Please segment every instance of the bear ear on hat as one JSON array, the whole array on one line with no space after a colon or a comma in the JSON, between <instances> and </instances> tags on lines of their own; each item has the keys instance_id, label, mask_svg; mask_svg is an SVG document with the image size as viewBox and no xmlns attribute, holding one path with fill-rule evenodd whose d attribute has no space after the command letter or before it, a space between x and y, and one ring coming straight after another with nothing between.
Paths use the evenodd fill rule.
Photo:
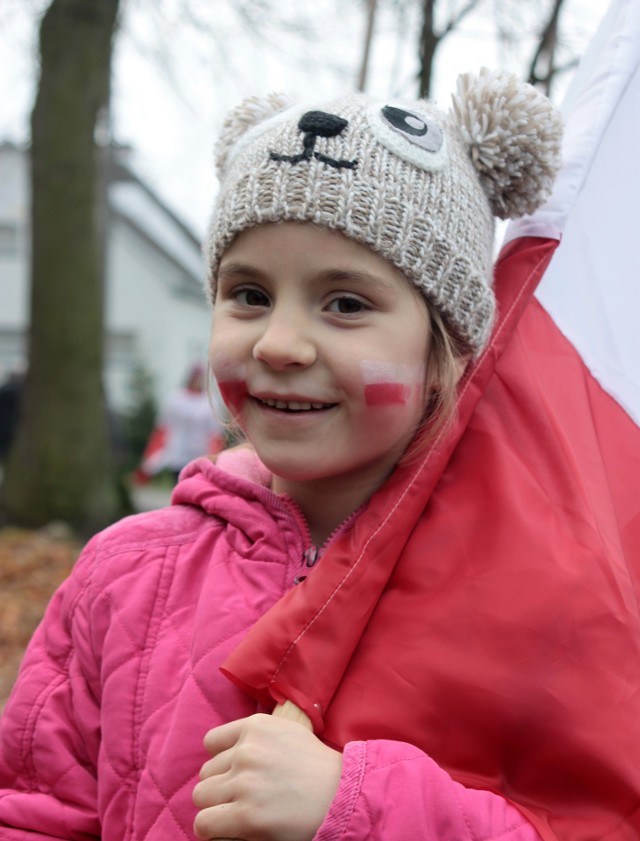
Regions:
<instances>
[{"instance_id":1,"label":"bear ear on hat","mask_svg":"<svg viewBox=\"0 0 640 841\"><path fill-rule=\"evenodd\" d=\"M227 166L229 154L237 140L251 128L279 112L288 108L291 103L283 94L273 93L263 97L252 96L244 99L241 103L231 110L225 119L220 136L215 147L215 159L218 175L221 179Z\"/></svg>"},{"instance_id":2,"label":"bear ear on hat","mask_svg":"<svg viewBox=\"0 0 640 841\"><path fill-rule=\"evenodd\" d=\"M515 75L504 72L492 72L483 67L478 76L463 73L457 80L457 94L453 96L453 117L469 150L472 162L478 173L484 190L489 200L493 214L503 219L514 218L531 213L548 198L561 162L562 121L559 113L542 93L531 85L520 81Z\"/></svg>"}]
</instances>

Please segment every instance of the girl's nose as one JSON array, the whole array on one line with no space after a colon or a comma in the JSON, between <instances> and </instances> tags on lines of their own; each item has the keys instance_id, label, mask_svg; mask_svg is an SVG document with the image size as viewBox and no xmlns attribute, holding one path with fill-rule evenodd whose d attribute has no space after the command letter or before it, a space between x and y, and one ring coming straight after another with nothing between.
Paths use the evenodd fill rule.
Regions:
<instances>
[{"instance_id":1,"label":"girl's nose","mask_svg":"<svg viewBox=\"0 0 640 841\"><path fill-rule=\"evenodd\" d=\"M309 367L316 361L317 355L316 347L311 337L308 325L293 316L278 316L274 314L266 326L262 334L256 342L253 349L253 357L275 369L280 370L293 367Z\"/></svg>"}]
</instances>

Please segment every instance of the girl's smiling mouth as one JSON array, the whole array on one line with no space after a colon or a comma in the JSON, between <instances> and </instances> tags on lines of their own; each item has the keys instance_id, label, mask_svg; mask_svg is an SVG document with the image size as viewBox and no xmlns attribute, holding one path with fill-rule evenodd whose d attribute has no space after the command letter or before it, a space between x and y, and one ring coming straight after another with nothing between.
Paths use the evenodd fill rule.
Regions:
<instances>
[{"instance_id":1,"label":"girl's smiling mouth","mask_svg":"<svg viewBox=\"0 0 640 841\"><path fill-rule=\"evenodd\" d=\"M266 397L252 396L252 399L258 403L270 409L292 413L315 411L325 411L332 408L338 404L334 403L329 403L299 399L286 399L271 397Z\"/></svg>"}]
</instances>

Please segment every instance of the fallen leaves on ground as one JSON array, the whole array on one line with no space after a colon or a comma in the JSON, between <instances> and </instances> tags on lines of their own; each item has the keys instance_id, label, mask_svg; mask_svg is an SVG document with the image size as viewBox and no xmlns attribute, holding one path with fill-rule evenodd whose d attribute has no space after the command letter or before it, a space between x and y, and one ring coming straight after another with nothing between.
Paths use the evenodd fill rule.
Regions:
<instances>
[{"instance_id":1,"label":"fallen leaves on ground","mask_svg":"<svg viewBox=\"0 0 640 841\"><path fill-rule=\"evenodd\" d=\"M68 575L80 551L80 545L63 525L54 525L38 531L34 531L9 527L0 529L0 711L4 705L11 689L25 648L43 614L53 592Z\"/></svg>"}]
</instances>

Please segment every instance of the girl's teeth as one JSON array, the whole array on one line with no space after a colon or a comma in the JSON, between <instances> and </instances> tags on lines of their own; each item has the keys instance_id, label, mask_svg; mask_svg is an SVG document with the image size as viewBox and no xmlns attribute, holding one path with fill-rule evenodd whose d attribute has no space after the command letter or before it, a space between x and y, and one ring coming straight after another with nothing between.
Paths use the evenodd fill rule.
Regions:
<instances>
[{"instance_id":1,"label":"girl's teeth","mask_svg":"<svg viewBox=\"0 0 640 841\"><path fill-rule=\"evenodd\" d=\"M282 410L299 411L305 411L313 409L317 410L325 408L325 403L317 403L293 401L284 401L267 398L261 401L270 407Z\"/></svg>"}]
</instances>

